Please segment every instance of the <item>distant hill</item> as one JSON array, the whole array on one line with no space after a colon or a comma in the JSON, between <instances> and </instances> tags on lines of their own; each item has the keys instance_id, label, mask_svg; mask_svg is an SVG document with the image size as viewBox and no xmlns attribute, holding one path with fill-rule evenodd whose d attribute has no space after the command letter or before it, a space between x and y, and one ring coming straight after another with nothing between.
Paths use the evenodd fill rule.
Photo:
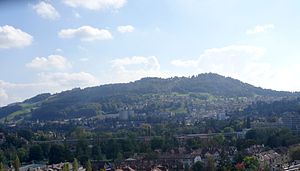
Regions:
<instances>
[{"instance_id":1,"label":"distant hill","mask_svg":"<svg viewBox=\"0 0 300 171\"><path fill-rule=\"evenodd\" d=\"M86 117L111 113L117 113L120 108L147 101L148 95L156 95L177 93L182 94L205 94L217 97L226 97L230 98L235 97L249 97L260 96L279 97L294 96L298 95L297 93L285 92L259 88L232 78L210 73L189 77L176 77L164 79L160 78L143 78L138 81L127 83L102 85L83 89L77 88L52 95L48 93L38 95L23 102L10 105L0 108L0 119L5 120L33 119L48 120L53 120L59 118Z\"/></svg>"}]
</instances>

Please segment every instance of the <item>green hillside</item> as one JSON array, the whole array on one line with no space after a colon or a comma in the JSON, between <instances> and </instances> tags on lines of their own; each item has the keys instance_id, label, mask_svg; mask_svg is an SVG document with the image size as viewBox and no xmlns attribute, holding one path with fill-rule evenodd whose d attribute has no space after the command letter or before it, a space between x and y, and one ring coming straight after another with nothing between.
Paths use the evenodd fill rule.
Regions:
<instances>
[{"instance_id":1,"label":"green hillside","mask_svg":"<svg viewBox=\"0 0 300 171\"><path fill-rule=\"evenodd\" d=\"M266 89L259 88L232 78L222 76L217 74L208 73L190 77L175 77L166 79L158 78L144 78L134 82L118 84L112 84L104 85L82 89L77 88L72 90L66 91L52 95L47 93L38 95L21 103L17 103L0 108L0 117L2 121L9 120L35 119L46 120L52 120L64 118L85 117L89 117L106 114L112 114L117 113L122 109L128 107L134 107L138 105L142 105L150 102L152 106L146 106L138 112L152 111L154 112L158 107L165 111L174 111L189 112L183 106L181 99L211 100L215 98L222 97L230 98L245 97L249 98L257 96L282 97L289 96L296 96L297 93L275 91ZM180 100L173 102L164 102L172 98ZM151 103L153 101L158 103Z\"/></svg>"}]
</instances>

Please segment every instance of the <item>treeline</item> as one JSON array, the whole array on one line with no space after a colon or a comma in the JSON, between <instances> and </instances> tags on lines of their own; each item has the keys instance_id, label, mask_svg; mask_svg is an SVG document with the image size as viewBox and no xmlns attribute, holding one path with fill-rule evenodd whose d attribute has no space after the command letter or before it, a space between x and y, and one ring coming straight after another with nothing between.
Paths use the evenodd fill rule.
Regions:
<instances>
[{"instance_id":1,"label":"treeline","mask_svg":"<svg viewBox=\"0 0 300 171\"><path fill-rule=\"evenodd\" d=\"M257 129L253 129L247 132L247 133L244 140L237 143L237 147L241 148L242 149L249 146L257 144L263 144L268 147L273 148L284 147L288 147L292 145L300 143L300 139L299 135L295 134L294 135L290 129L282 128L259 128Z\"/></svg>"},{"instance_id":2,"label":"treeline","mask_svg":"<svg viewBox=\"0 0 300 171\"><path fill-rule=\"evenodd\" d=\"M272 116L278 115L276 116L283 114L287 112L298 113L300 113L300 98L296 98L292 99L286 98L288 99L283 99L278 101L270 102L259 101L254 103L251 105L250 105L242 111L235 112L239 115L242 116Z\"/></svg>"},{"instance_id":3,"label":"treeline","mask_svg":"<svg viewBox=\"0 0 300 171\"><path fill-rule=\"evenodd\" d=\"M179 142L176 136L180 132L185 132L189 133L189 129L194 130L183 125L161 125L159 126L147 127L136 130L121 130L115 133L109 132L104 132L100 133L87 131L81 128L77 128L63 135L70 139L76 139L79 141L73 142L47 143L51 138L45 137L44 132L38 131L35 133L29 130L18 130L14 132L5 132L5 141L1 142L0 161L7 166L12 165L17 155L21 163L30 163L33 161L45 161L50 164L63 162L67 161L72 162L76 157L80 163L84 164L91 160L108 160L116 162L132 157L136 154L149 159L154 159L158 157L157 151L163 153L173 151L183 147L190 153L194 150L201 149L209 149L216 148L221 150L220 161L213 161L219 164L216 169L226 168L228 170L236 170L236 167L247 168L252 168L256 161L249 157L243 151L247 148L253 145L264 145L269 148L286 147L300 143L300 137L287 129L274 128L254 129L247 132L244 139L240 139L233 135L224 135L220 134L212 138L205 141L196 138L187 140L184 142ZM195 126L200 130L210 132L229 133L247 127L247 120L224 121L210 120L204 126L200 123ZM228 147L237 147L239 153L235 155L233 160L229 160L229 156L226 152ZM199 163L192 168L207 168L207 165L214 166L208 163ZM143 135L151 135L150 141L143 141L137 137ZM293 158L300 158L300 150L296 149L293 153ZM38 143L34 140L44 140L44 143Z\"/></svg>"}]
</instances>

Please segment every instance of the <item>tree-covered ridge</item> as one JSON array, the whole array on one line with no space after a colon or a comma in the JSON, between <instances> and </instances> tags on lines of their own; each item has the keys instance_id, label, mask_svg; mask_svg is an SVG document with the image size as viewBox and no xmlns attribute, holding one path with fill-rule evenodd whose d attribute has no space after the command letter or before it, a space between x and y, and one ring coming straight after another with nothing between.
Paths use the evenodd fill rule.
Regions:
<instances>
[{"instance_id":1,"label":"tree-covered ridge","mask_svg":"<svg viewBox=\"0 0 300 171\"><path fill-rule=\"evenodd\" d=\"M95 87L84 89L84 93L90 93L97 92L97 95L105 96L109 95L113 95L133 93L141 94L150 93L158 93L175 92L182 93L193 92L197 92L208 93L216 96L239 97L247 97L256 95L273 96L280 96L293 95L289 92L276 91L255 87L251 85L229 77L225 77L220 75L211 73L205 74L200 74L196 76L188 77L174 77L166 79L158 78L144 78L140 80L133 82L125 84L114 84Z\"/></svg>"},{"instance_id":2,"label":"tree-covered ridge","mask_svg":"<svg viewBox=\"0 0 300 171\"><path fill-rule=\"evenodd\" d=\"M0 117L3 121L6 119L21 119L25 118L34 119L50 120L62 118L85 117L89 117L104 114L114 114L120 112L120 110L128 107L133 108L139 112L151 111L156 113L158 109L164 112L172 112L176 111L185 113L189 110L187 106L192 101L209 100L213 97L232 98L244 97L249 98L259 96L278 97L293 96L297 93L275 91L266 89L259 88L232 78L210 73L206 74L200 74L196 76L188 77L174 77L165 79L161 78L144 78L135 82L104 85L82 89L77 88L52 95L48 93L38 95L21 103L0 108ZM173 109L168 109L172 107Z\"/></svg>"}]
</instances>

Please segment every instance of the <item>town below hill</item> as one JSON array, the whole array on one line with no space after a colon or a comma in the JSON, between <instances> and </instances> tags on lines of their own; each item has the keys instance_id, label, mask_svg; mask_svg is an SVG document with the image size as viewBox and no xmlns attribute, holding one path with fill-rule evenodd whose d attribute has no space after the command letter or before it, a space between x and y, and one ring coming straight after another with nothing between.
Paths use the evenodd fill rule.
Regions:
<instances>
[{"instance_id":1,"label":"town below hill","mask_svg":"<svg viewBox=\"0 0 300 171\"><path fill-rule=\"evenodd\" d=\"M41 94L27 100L0 108L0 168L20 170L81 170L191 170L195 171L208 170L218 170L222 171L233 170L288 170L300 168L300 134L300 94L259 88L232 78L226 77L216 74L209 73L190 77L175 77L166 79L156 78L146 78L130 83L104 85L82 89L78 88L55 94Z\"/></svg>"}]
</instances>

